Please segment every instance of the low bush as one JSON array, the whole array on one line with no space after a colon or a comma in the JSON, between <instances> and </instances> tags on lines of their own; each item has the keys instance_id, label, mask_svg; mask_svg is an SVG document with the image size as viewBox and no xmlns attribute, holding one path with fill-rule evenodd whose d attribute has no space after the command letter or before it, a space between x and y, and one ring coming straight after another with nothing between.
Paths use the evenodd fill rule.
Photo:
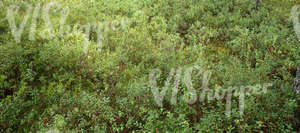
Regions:
<instances>
[{"instance_id":1,"label":"low bush","mask_svg":"<svg viewBox=\"0 0 300 133\"><path fill-rule=\"evenodd\" d=\"M4 18L0 25L0 132L158 132L296 132L300 120L294 117L294 111L297 107L296 100L291 89L300 53L299 41L294 31L293 22L290 18L290 10L299 1L273 0L264 1L258 8L254 1L234 0L167 0L163 1L147 0L142 1L130 0L81 0L73 0L59 1L49 9L50 23L45 16L46 5L51 1L44 0L19 0L15 1L4 0L0 2L0 18ZM213 90L219 87L225 89L235 86L244 86L268 83L272 84L264 94L244 95L244 114L240 115L240 99L239 95L231 97L231 116L226 115L226 99L198 100L202 93L198 88L204 85L205 75L209 71L213 72L206 87ZM161 107L156 103L152 91L151 72L156 69L161 70L161 75L156 80L158 89L162 91L173 69L175 74L167 91ZM185 77L179 77L177 105L173 105L171 101L173 84L176 72L182 69L182 76L193 66L199 68L203 71L193 71L191 78L192 84L187 83ZM21 35L20 42L16 42L16 38L8 12L13 6L19 6L18 13L12 14L18 26L26 19L26 11L30 11L27 22ZM197 99L193 104L189 104L183 99L191 86L196 89ZM66 14L64 30L60 33L61 23ZM36 32L31 31L36 18ZM82 30L84 26L90 25L89 29ZM31 10L28 4L33 5ZM33 15L36 9L37 16Z\"/></svg>"}]
</instances>

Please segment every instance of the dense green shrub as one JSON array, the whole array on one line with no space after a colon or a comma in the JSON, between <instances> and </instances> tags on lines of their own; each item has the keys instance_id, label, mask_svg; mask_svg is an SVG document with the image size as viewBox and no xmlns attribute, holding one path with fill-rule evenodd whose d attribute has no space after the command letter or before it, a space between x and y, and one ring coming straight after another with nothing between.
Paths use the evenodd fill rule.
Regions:
<instances>
[{"instance_id":1,"label":"dense green shrub","mask_svg":"<svg viewBox=\"0 0 300 133\"><path fill-rule=\"evenodd\" d=\"M294 116L294 111L297 106L291 90L300 52L299 42L294 32L292 20L289 19L291 7L299 1L273 0L264 1L257 9L254 2L249 0L167 0L163 1L151 0L66 0L59 3L61 7L51 8L50 17L53 24L53 39L43 38L43 33L50 28L45 25L41 10L37 18L35 40L30 39L30 29L34 15L30 15L20 42L16 42L7 20L0 21L0 132L46 132L50 130L65 132L214 132L294 132L299 122ZM239 115L239 97L233 97L230 118L225 115L226 102L224 99L199 101L191 105L181 99L188 87L180 81L177 105L171 105L171 90L168 90L163 103L163 107L159 107L154 100L149 81L149 73L154 69L159 69L163 72L158 80L158 87L162 89L171 70L181 68L185 70L192 66L201 66L204 71L211 70L212 75L208 88L255 85L255 84L272 83L266 94L249 95L245 97L245 108L243 117ZM38 2L42 7L51 1L44 0L18 0L14 1L2 0L0 4L0 18L6 18L8 7L13 4L20 5L19 13L15 14L17 24L21 23L26 13L26 4L33 4L33 11ZM82 25L90 24L94 26L100 23L103 26L101 30L102 38L101 52L98 46L98 31L89 31L89 38L77 28L75 24ZM61 12L68 7L71 11L66 20L66 24L71 26L70 32L59 36ZM192 76L193 86L198 89L202 84L203 76Z\"/></svg>"}]
</instances>

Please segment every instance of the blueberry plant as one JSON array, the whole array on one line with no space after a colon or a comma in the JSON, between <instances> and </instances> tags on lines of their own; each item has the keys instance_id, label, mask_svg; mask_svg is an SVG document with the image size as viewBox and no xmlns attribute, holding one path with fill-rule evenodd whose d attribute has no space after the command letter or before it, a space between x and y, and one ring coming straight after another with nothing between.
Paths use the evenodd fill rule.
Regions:
<instances>
[{"instance_id":1,"label":"blueberry plant","mask_svg":"<svg viewBox=\"0 0 300 133\"><path fill-rule=\"evenodd\" d=\"M299 4L299 0L268 0L261 2L258 8L255 1L249 0L98 0L0 0L0 132L151 132L299 132L299 118L295 117L295 111L298 105L292 89L300 55L300 45L294 30L294 25L290 13L293 6ZM168 88L162 106L156 104L151 88L149 76L152 70L157 69L161 70L160 76L156 79L158 88L162 90L172 69L177 68L187 69L192 66L201 66L203 72L210 70L211 76L206 87L213 90L218 87L227 88L231 86L243 86L268 83L272 84L265 94L245 95L243 116L239 114L239 97L231 97L231 116L226 115L226 99L198 100L191 105L181 99L190 86L178 81L178 99L176 104L171 104L172 91ZM194 70L191 77L193 88L200 88L203 84L203 76L198 76ZM201 90L195 89L199 97ZM183 75L179 80L186 80Z\"/></svg>"}]
</instances>

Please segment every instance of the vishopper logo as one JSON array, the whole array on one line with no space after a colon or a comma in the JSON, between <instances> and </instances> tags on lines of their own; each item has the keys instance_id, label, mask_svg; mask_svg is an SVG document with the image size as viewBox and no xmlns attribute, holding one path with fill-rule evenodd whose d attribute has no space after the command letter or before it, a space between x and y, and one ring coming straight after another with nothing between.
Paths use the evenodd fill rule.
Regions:
<instances>
[{"instance_id":1,"label":"vishopper logo","mask_svg":"<svg viewBox=\"0 0 300 133\"><path fill-rule=\"evenodd\" d=\"M118 29L125 29L125 27L129 22L127 18L123 18L121 21L115 20L108 22L96 22L84 24L84 25L80 24L76 24L72 27L69 25L65 24L68 17L70 13L70 7L65 7L61 5L57 2L51 2L43 5L39 3L35 4L35 7L31 4L25 4L25 15L18 27L16 21L16 17L19 13L21 7L17 5L10 5L7 9L6 17L1 22L7 20L9 24L10 29L15 41L18 43L20 43L22 39L22 35L27 25L30 17L31 18L31 22L29 30L29 40L34 41L38 35L44 40L52 39L55 37L61 38L64 36L76 35L83 36L85 41L86 41L84 51L87 52L87 48L90 43L88 42L90 37L91 32L96 32L96 37L97 47L100 51L102 47L103 33L109 31L114 31ZM51 13L60 13L58 24L53 24L50 18ZM44 23L44 29L37 34L37 23L41 19L37 17L40 17Z\"/></svg>"},{"instance_id":2,"label":"vishopper logo","mask_svg":"<svg viewBox=\"0 0 300 133\"><path fill-rule=\"evenodd\" d=\"M244 110L245 96L262 94L266 94L268 86L269 88L273 84L267 83L261 85L259 84L251 86L244 86L236 87L238 86L232 87L232 86L227 88L219 87L212 89L208 88L209 81L211 78L212 72L208 70L203 72L200 66L194 66L187 68L184 72L184 77L182 78L183 69L179 68L176 70L172 68L165 82L164 87L158 87L157 82L161 75L162 71L159 69L155 69L151 71L149 75L150 81L151 90L154 96L154 100L159 107L163 107L163 101L168 89L172 88L171 87L171 82L174 77L174 83L173 87L170 101L172 105L177 105L177 96L179 91L178 88L182 79L187 89L183 95L180 100L182 100L188 104L194 104L198 99L201 103L207 98L208 101L214 100L221 100L226 99L226 115L229 116L231 115L231 105L233 97L238 97L239 103L239 111L240 115L243 115ZM192 71L198 71L196 76L200 76L202 73L202 86L199 88L194 88L192 81ZM199 97L196 95L200 93Z\"/></svg>"},{"instance_id":3,"label":"vishopper logo","mask_svg":"<svg viewBox=\"0 0 300 133\"><path fill-rule=\"evenodd\" d=\"M300 6L300 5L296 5L292 8L291 13L291 18L293 22L294 28L295 31L298 39L300 42L300 28L299 17L300 11L298 10Z\"/></svg>"}]
</instances>

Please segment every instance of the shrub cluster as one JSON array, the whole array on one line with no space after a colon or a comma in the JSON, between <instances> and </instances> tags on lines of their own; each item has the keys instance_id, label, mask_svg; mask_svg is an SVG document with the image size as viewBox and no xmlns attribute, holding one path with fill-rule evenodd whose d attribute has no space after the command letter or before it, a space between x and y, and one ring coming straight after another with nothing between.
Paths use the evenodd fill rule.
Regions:
<instances>
[{"instance_id":1,"label":"shrub cluster","mask_svg":"<svg viewBox=\"0 0 300 133\"><path fill-rule=\"evenodd\" d=\"M45 32L50 29L43 15L43 6L49 4L50 0L0 0L0 19L0 37L0 132L45 132L49 131L74 132L224 132L290 132L298 130L299 122L294 116L294 111L297 105L291 89L295 75L300 52L299 42L293 28L293 22L290 18L290 9L299 2L295 0L273 0L263 1L259 7L251 0L106 0L70 0L58 1L59 6L50 7L49 14L53 31ZM252 85L268 83L274 84L264 94L250 95L245 95L244 115L239 116L239 97L233 97L231 103L231 114L228 118L225 113L226 100L204 100L191 104L179 99L176 105L170 104L171 94L171 88L166 93L162 107L157 106L149 82L149 74L154 69L160 69L162 73L157 81L157 86L163 88L170 71L175 68L186 68L198 65L204 70L211 70L212 74L207 87L211 88ZM7 20L7 10L12 5L19 6L18 12L13 15L18 27L26 17L29 3L33 9L29 15L19 42L15 41L10 21ZM70 10L64 24L74 27L68 34L60 35L60 22L65 8ZM104 23L103 28L88 31L89 37L76 26L90 24ZM193 88L199 88L203 83L203 77L194 73L191 78ZM178 97L184 95L188 88L186 84L178 83ZM32 23L36 23L36 31L33 35L35 39L30 38ZM99 32L101 32L101 51L99 47ZM45 38L45 34L51 34L51 39ZM34 16L35 9L37 13L36 20Z\"/></svg>"}]
</instances>

